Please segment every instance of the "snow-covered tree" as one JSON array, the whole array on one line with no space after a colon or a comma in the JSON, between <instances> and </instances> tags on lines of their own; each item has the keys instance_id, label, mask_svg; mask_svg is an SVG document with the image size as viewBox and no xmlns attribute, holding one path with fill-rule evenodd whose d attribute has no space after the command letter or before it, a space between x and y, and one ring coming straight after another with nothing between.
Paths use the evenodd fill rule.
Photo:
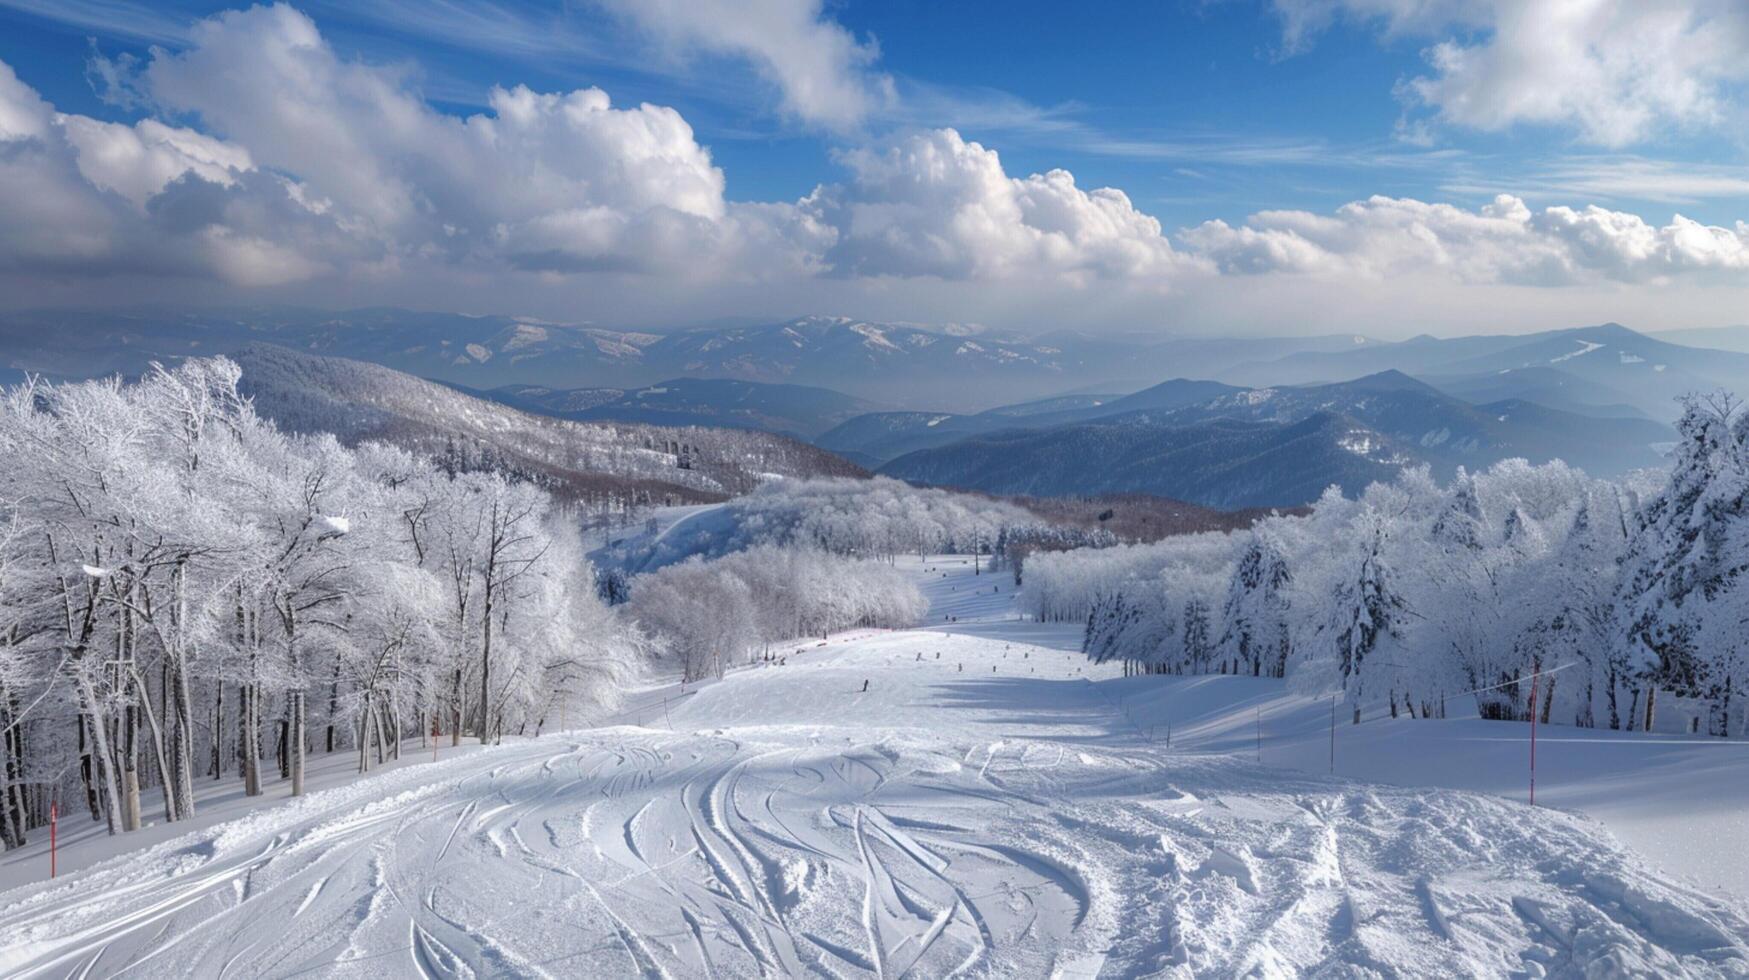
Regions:
<instances>
[{"instance_id":1,"label":"snow-covered tree","mask_svg":"<svg viewBox=\"0 0 1749 980\"><path fill-rule=\"evenodd\" d=\"M1287 589L1292 579L1281 545L1268 530L1254 529L1245 535L1246 542L1230 581L1222 616L1224 626L1219 643L1219 657L1223 661L1222 670L1259 676L1284 677L1291 644Z\"/></svg>"},{"instance_id":2,"label":"snow-covered tree","mask_svg":"<svg viewBox=\"0 0 1749 980\"><path fill-rule=\"evenodd\" d=\"M1680 696L1704 698L1710 703L1708 726L1712 734L1727 734L1735 699L1745 680L1749 595L1744 579L1749 563L1749 424L1734 398L1721 394L1686 400L1669 484L1642 510L1640 526L1628 546L1618 598L1626 616L1623 661L1631 672L1627 727L1650 729L1655 722L1656 692L1661 687Z\"/></svg>"},{"instance_id":3,"label":"snow-covered tree","mask_svg":"<svg viewBox=\"0 0 1749 980\"><path fill-rule=\"evenodd\" d=\"M118 833L141 826L145 804L161 796L165 820L193 815L197 773L241 775L246 793L263 792L270 753L294 793L301 791L307 752L380 746L392 754L405 736L425 734L424 713L436 710L444 669L466 663L448 694L478 705L475 730L490 735L551 709L558 697L582 711L607 702L643 648L640 638L601 603L577 538L577 521L559 512L542 489L495 474L447 473L431 461L381 446L346 447L327 435L287 435L255 415L229 360L196 360L148 372L139 382L27 383L0 394L0 557L0 842L11 848L44 823L51 798L82 798L94 818Z\"/></svg>"}]
</instances>

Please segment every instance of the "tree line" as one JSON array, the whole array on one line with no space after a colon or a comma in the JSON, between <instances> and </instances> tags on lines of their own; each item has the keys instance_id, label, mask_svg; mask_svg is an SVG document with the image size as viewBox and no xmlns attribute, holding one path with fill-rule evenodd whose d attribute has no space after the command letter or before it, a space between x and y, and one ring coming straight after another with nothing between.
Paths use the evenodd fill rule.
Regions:
<instances>
[{"instance_id":1,"label":"tree line","mask_svg":"<svg viewBox=\"0 0 1749 980\"><path fill-rule=\"evenodd\" d=\"M1721 736L1749 734L1743 691L1749 667L1749 416L1723 394L1686 399L1669 471L1637 473L1615 481L1596 480L1559 462L1536 466L1512 459L1439 485L1423 467L1348 499L1332 488L1303 516L1271 516L1243 532L1186 536L1154 544L1034 555L1028 565L1023 602L1040 619L1085 623L1084 650L1096 661L1120 661L1135 672L1224 673L1284 677L1308 694L1341 693L1355 710L1426 717L1445 714L1447 696L1473 696L1484 718L1527 719L1534 695L1539 720L1629 730L1682 727Z\"/></svg>"},{"instance_id":2,"label":"tree line","mask_svg":"<svg viewBox=\"0 0 1749 980\"><path fill-rule=\"evenodd\" d=\"M790 548L764 544L708 561L697 557L632 579L628 611L652 637L662 656L672 658L686 681L722 676L726 669L760 657L782 656L773 644L855 627L895 628L915 625L927 611L927 602L911 579L881 561L849 559L812 548Z\"/></svg>"},{"instance_id":3,"label":"tree line","mask_svg":"<svg viewBox=\"0 0 1749 980\"><path fill-rule=\"evenodd\" d=\"M536 732L559 711L582 713L610 703L645 648L640 632L601 604L580 541L580 522L539 486L494 472L459 471L380 443L347 448L330 435L289 435L259 417L238 390L238 366L217 357L153 369L137 382L23 383L0 401L0 670L0 842L12 848L45 822L50 803L85 808L114 833L140 827L148 801L172 822L195 814L195 780L239 779L248 795L261 794L272 769L301 795L309 752L354 751L361 770L395 755L408 737L497 740L506 732Z\"/></svg>"}]
</instances>

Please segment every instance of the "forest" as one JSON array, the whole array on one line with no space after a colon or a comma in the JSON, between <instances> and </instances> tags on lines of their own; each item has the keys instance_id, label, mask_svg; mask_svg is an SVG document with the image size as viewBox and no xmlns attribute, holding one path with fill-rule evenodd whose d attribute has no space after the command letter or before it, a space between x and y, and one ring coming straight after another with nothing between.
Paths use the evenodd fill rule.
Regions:
<instances>
[{"instance_id":1,"label":"forest","mask_svg":"<svg viewBox=\"0 0 1749 980\"><path fill-rule=\"evenodd\" d=\"M137 383L22 384L0 397L0 581L0 803L0 837L11 847L44 822L53 796L64 810L82 806L114 832L140 827L148 795L171 822L194 814L196 779L239 779L256 796L274 771L301 795L307 752L349 749L363 769L398 754L403 737L499 739L506 733L538 731L558 709L580 714L608 702L635 667L643 639L598 600L575 521L540 487L488 472L450 472L399 449L374 443L348 449L330 436L289 435L259 417L239 393L237 364L217 357L153 370Z\"/></svg>"},{"instance_id":2,"label":"forest","mask_svg":"<svg viewBox=\"0 0 1749 980\"><path fill-rule=\"evenodd\" d=\"M1731 395L1686 398L1669 472L1646 470L1616 481L1596 480L1559 462L1536 466L1512 459L1439 486L1424 469L1412 469L1351 499L1329 491L1303 516L1274 515L1241 532L1187 536L1152 544L1038 555L1027 566L1023 602L1034 617L1086 623L1084 650L1095 661L1121 661L1136 672L1227 673L1283 677L1309 696L1341 696L1356 720L1379 713L1442 718L1460 695L1473 697L1483 717L1540 721L1631 730L1686 730L1725 736L1749 732L1741 691L1749 676L1749 588L1749 418Z\"/></svg>"}]
</instances>

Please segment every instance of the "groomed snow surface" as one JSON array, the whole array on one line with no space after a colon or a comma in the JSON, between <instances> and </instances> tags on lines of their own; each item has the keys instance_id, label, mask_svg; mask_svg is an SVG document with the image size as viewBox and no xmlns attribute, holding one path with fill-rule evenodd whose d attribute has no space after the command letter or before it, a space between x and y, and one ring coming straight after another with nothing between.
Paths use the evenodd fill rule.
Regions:
<instances>
[{"instance_id":1,"label":"groomed snow surface","mask_svg":"<svg viewBox=\"0 0 1749 980\"><path fill-rule=\"evenodd\" d=\"M849 634L787 646L785 664L745 669L716 684L640 692L622 724L455 752L433 764L411 754L398 767L115 857L92 835L63 850L63 878L32 883L16 860L1 869L0 974L26 976L409 976L1104 975L1749 976L1749 921L1741 898L1673 876L1626 849L1595 818L1485 793L1358 782L1343 775L1400 759L1394 778L1506 791L1524 757L1524 725L1386 720L1338 728L1337 776L1305 770L1328 767L1328 710L1281 694L1279 683L1230 678L1122 678L1080 660L1074 630L1013 620L1006 577L975 576L956 558L909 563L936 603L927 629ZM1744 758L1605 738L1627 795L1639 784L1712 778L1692 798L1740 800ZM1538 801L1585 807L1603 775L1547 763ZM1744 860L1741 829L1700 842L1722 863ZM1671 833L1717 829L1670 813ZM1551 739L1590 734L1549 727Z\"/></svg>"}]
</instances>

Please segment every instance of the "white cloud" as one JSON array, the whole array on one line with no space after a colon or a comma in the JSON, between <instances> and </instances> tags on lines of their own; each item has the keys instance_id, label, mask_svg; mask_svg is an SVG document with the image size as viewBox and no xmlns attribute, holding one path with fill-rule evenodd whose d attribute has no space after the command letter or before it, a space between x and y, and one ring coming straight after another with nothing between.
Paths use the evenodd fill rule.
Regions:
<instances>
[{"instance_id":1,"label":"white cloud","mask_svg":"<svg viewBox=\"0 0 1749 980\"><path fill-rule=\"evenodd\" d=\"M1110 188L1083 191L1066 169L1020 178L1007 176L995 151L965 140L952 128L911 134L881 148L851 150L840 157L851 174L848 183L820 188L804 204L837 230L837 241L826 259L839 275L888 276L932 276L953 279L997 279L1040 274L1080 283L1095 279L1131 279L1164 286L1175 273L1195 264L1174 251L1156 219L1136 210L1124 192Z\"/></svg>"},{"instance_id":2,"label":"white cloud","mask_svg":"<svg viewBox=\"0 0 1749 980\"><path fill-rule=\"evenodd\" d=\"M1436 273L1459 282L1558 285L1604 280L1643 282L1681 274L1718 272L1749 273L1749 226L1740 221L1732 228L1706 226L1678 215L1667 225L1655 227L1636 215L1596 207L1550 207L1535 213L1516 197L1503 195L1474 212L1450 205L1377 196L1343 206L1330 216L1301 211L1262 211L1237 228L1215 220L1186 231L1181 238L1226 273L1290 273L1378 280L1390 276Z\"/></svg>"},{"instance_id":3,"label":"white cloud","mask_svg":"<svg viewBox=\"0 0 1749 980\"><path fill-rule=\"evenodd\" d=\"M461 119L435 111L392 70L342 61L307 17L285 5L224 13L195 27L195 46L181 54L157 54L142 80L150 96L169 110L197 114L208 126L247 147L261 164L289 171L388 236L418 237L445 223L465 241L563 208L606 207L629 218L659 208L714 220L723 213L723 178L677 111L654 105L616 110L599 88L544 95L522 87L492 90L489 112Z\"/></svg>"},{"instance_id":4,"label":"white cloud","mask_svg":"<svg viewBox=\"0 0 1749 980\"><path fill-rule=\"evenodd\" d=\"M1387 35L1437 39L1425 54L1432 73L1405 80L1400 92L1447 123L1480 130L1502 130L1521 123L1570 126L1589 142L1614 147L1644 142L1668 127L1714 128L1740 121L1734 110L1749 75L1749 5L1739 0L1275 0L1290 48L1299 46L1338 15L1383 25Z\"/></svg>"},{"instance_id":5,"label":"white cloud","mask_svg":"<svg viewBox=\"0 0 1749 980\"><path fill-rule=\"evenodd\" d=\"M1262 211L1236 226L1212 221L1170 237L1120 189L1082 187L1066 169L1011 176L996 152L949 129L921 130L840 151L841 176L797 202L735 202L726 195L726 177L678 111L653 104L618 107L598 88L546 94L519 85L492 89L484 111L465 117L437 111L400 70L340 58L305 15L278 5L228 13L195 25L179 52L155 51L125 82L155 116L128 125L58 111L0 63L0 288L66 289L107 276L129 297L150 286L159 300L205 296L215 282L232 298L263 290L325 301L458 302L475 309L529 308L525 296L556 296L546 314L575 317L578 302L650 323L653 309L720 315L725 309L919 305L901 314L1000 319L1038 317L1131 323L1193 293L1245 303L1291 284L1450 305L1460 288L1510 286L1518 303L1532 285L1681 282L1698 290L1749 287L1749 230L1676 219L1661 226L1600 206L1533 210L1509 195L1480 210L1380 196L1327 213ZM1251 275L1244 290L1223 289L1218 273ZM1577 303L1586 290L1541 290Z\"/></svg>"},{"instance_id":6,"label":"white cloud","mask_svg":"<svg viewBox=\"0 0 1749 980\"><path fill-rule=\"evenodd\" d=\"M682 52L693 50L744 58L781 91L784 109L801 119L839 129L853 128L869 114L895 101L891 77L872 69L880 53L873 41L859 41L849 31L823 15L820 0L600 0L669 48Z\"/></svg>"},{"instance_id":7,"label":"white cloud","mask_svg":"<svg viewBox=\"0 0 1749 980\"><path fill-rule=\"evenodd\" d=\"M105 122L78 115L63 115L56 117L68 142L76 150L79 172L96 187L118 193L140 208L176 178L191 172L208 181L227 186L234 184L236 175L254 168L247 150L186 128L171 127L148 118L132 126Z\"/></svg>"},{"instance_id":8,"label":"white cloud","mask_svg":"<svg viewBox=\"0 0 1749 980\"><path fill-rule=\"evenodd\" d=\"M1469 196L1487 196L1506 190L1549 199L1629 199L1685 205L1712 199L1749 200L1749 168L1676 162L1631 156L1604 155L1600 156L1570 156L1514 174L1471 174L1442 182L1442 191Z\"/></svg>"},{"instance_id":9,"label":"white cloud","mask_svg":"<svg viewBox=\"0 0 1749 980\"><path fill-rule=\"evenodd\" d=\"M147 120L130 127L57 112L0 62L0 270L85 278L111 276L206 277L241 286L269 285L318 273L330 259L366 259L329 220L299 202L285 179L252 169L245 151L198 133Z\"/></svg>"},{"instance_id":10,"label":"white cloud","mask_svg":"<svg viewBox=\"0 0 1749 980\"><path fill-rule=\"evenodd\" d=\"M1273 5L1283 24L1284 41L1290 52L1302 49L1339 18L1380 23L1387 38L1433 33L1452 27L1479 27L1487 24L1495 5L1493 0L1273 0Z\"/></svg>"}]
</instances>

